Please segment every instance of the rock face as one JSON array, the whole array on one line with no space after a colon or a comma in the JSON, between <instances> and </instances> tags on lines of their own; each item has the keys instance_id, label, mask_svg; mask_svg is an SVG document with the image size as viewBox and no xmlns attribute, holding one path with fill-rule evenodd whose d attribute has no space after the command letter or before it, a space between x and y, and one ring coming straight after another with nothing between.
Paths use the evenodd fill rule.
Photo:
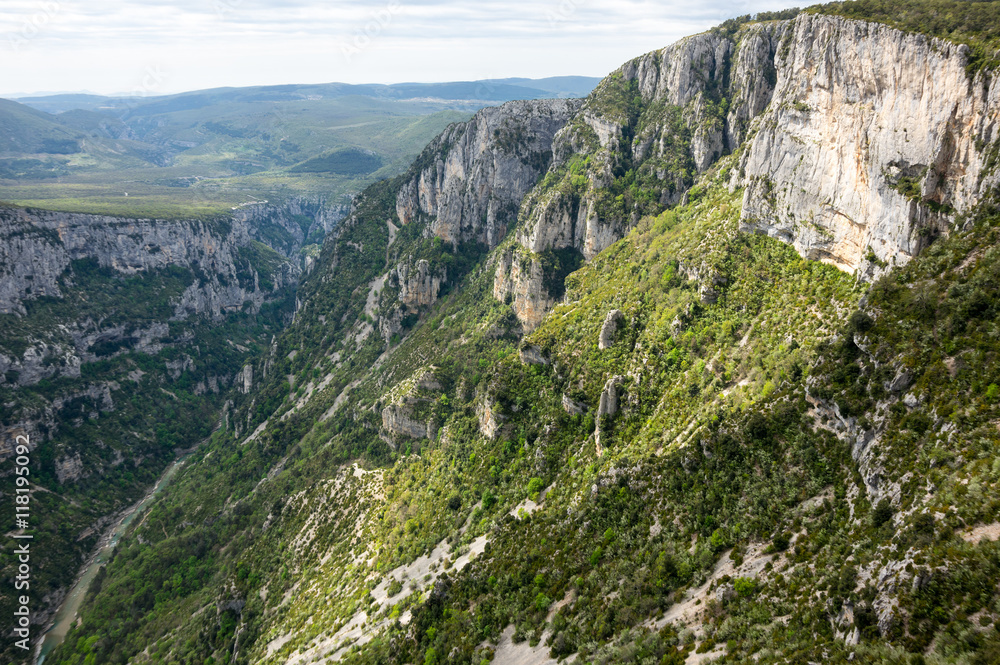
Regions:
<instances>
[{"instance_id":1,"label":"rock face","mask_svg":"<svg viewBox=\"0 0 1000 665\"><path fill-rule=\"evenodd\" d=\"M428 233L454 245L463 242L478 242L494 248L516 219L521 200L545 171L551 159L553 138L582 103L578 100L540 100L510 102L498 107L482 109L468 122L454 125L437 138L424 152L424 163L404 185L397 196L396 213L404 225L424 217L430 218Z\"/></svg>"},{"instance_id":2,"label":"rock face","mask_svg":"<svg viewBox=\"0 0 1000 665\"><path fill-rule=\"evenodd\" d=\"M519 357L522 363L529 364L548 365L549 361L545 356L541 348L537 346L531 345L519 350Z\"/></svg>"},{"instance_id":3,"label":"rock face","mask_svg":"<svg viewBox=\"0 0 1000 665\"><path fill-rule=\"evenodd\" d=\"M431 438L428 424L413 418L412 410L408 404L394 404L385 407L382 412L382 425L391 434L413 438Z\"/></svg>"},{"instance_id":4,"label":"rock face","mask_svg":"<svg viewBox=\"0 0 1000 665\"><path fill-rule=\"evenodd\" d=\"M524 198L520 215L524 222L496 262L494 297L509 301L525 329L532 329L557 301L544 287L539 254L574 247L587 260L624 236L642 213L611 204L605 193L626 168L662 207L681 203L696 174L704 172L727 153L743 148L731 185L746 188L740 217L743 230L765 233L793 245L802 256L826 262L869 280L910 259L999 180L994 171L980 179L986 153L997 138L995 122L1000 105L997 77L966 75L969 48L875 24L823 15L801 14L796 19L745 25L734 38L710 31L630 61L602 82L553 141L553 162L544 180ZM704 284L700 299L709 305L718 298L717 284ZM619 99L631 96L639 103L626 109Z\"/></svg>"},{"instance_id":5,"label":"rock face","mask_svg":"<svg viewBox=\"0 0 1000 665\"><path fill-rule=\"evenodd\" d=\"M237 376L236 380L236 384L242 394L248 394L251 392L253 385L253 367L251 364L247 364Z\"/></svg>"},{"instance_id":6,"label":"rock face","mask_svg":"<svg viewBox=\"0 0 1000 665\"><path fill-rule=\"evenodd\" d=\"M616 334L620 325L624 320L624 314L619 310L615 309L608 313L602 326L599 336L599 349L604 350L610 348L614 344Z\"/></svg>"},{"instance_id":7,"label":"rock face","mask_svg":"<svg viewBox=\"0 0 1000 665\"><path fill-rule=\"evenodd\" d=\"M520 251L515 247L504 248L497 258L493 290L493 295L497 300L510 302L518 319L526 328L530 329L538 325L556 301L544 286L544 276L542 264L534 255Z\"/></svg>"},{"instance_id":8,"label":"rock face","mask_svg":"<svg viewBox=\"0 0 1000 665\"><path fill-rule=\"evenodd\" d=\"M562 408L570 415L577 415L586 413L588 409L586 405L571 398L564 394L561 399Z\"/></svg>"},{"instance_id":9,"label":"rock face","mask_svg":"<svg viewBox=\"0 0 1000 665\"><path fill-rule=\"evenodd\" d=\"M617 375L607 380L600 397L597 413L598 417L605 416L612 416L616 415L619 409L619 399L618 390L619 386L625 378Z\"/></svg>"},{"instance_id":10,"label":"rock face","mask_svg":"<svg viewBox=\"0 0 1000 665\"><path fill-rule=\"evenodd\" d=\"M624 380L623 376L617 375L608 379L601 394L597 411L596 425L594 435L598 453L601 454L602 450L602 420L605 416L609 418L615 416L619 410L619 389Z\"/></svg>"},{"instance_id":11,"label":"rock face","mask_svg":"<svg viewBox=\"0 0 1000 665\"><path fill-rule=\"evenodd\" d=\"M405 261L397 265L390 277L389 285L399 287L398 301L410 312L415 312L421 307L433 304L437 299L443 285L447 280L447 272L443 269L434 270L427 259L421 259L413 263Z\"/></svg>"},{"instance_id":12,"label":"rock face","mask_svg":"<svg viewBox=\"0 0 1000 665\"><path fill-rule=\"evenodd\" d=\"M125 218L0 207L0 313L26 314L24 301L44 296L61 297L60 279L67 275L72 278L72 261L88 260L123 275L134 275L178 266L197 269L207 279L194 281L175 306L175 316L204 315L220 318L228 311L239 309L248 300L258 309L272 289L262 289L255 275L251 283L239 277L246 274L240 250L252 244L248 225L235 219L231 222L175 221ZM274 276L274 290L295 281L297 271L292 264L282 263Z\"/></svg>"},{"instance_id":13,"label":"rock face","mask_svg":"<svg viewBox=\"0 0 1000 665\"><path fill-rule=\"evenodd\" d=\"M55 472L61 485L67 482L75 481L83 476L83 464L79 452L72 455L55 460Z\"/></svg>"},{"instance_id":14,"label":"rock face","mask_svg":"<svg viewBox=\"0 0 1000 665\"><path fill-rule=\"evenodd\" d=\"M479 423L479 428L482 435L489 440L495 440L501 431L503 417L496 412L496 405L488 396L477 404L476 413Z\"/></svg>"},{"instance_id":15,"label":"rock face","mask_svg":"<svg viewBox=\"0 0 1000 665\"><path fill-rule=\"evenodd\" d=\"M996 138L995 120L1000 101L996 78L970 80L965 70L969 48L924 36L900 32L883 25L816 15L801 15L784 33L785 44L775 54L776 84L771 103L760 119L741 165L747 187L742 212L744 228L761 231L792 244L801 254L871 278L891 266L905 263L926 245L930 236L947 230L952 212L965 210L978 199L984 185L979 180L986 147Z\"/></svg>"},{"instance_id":16,"label":"rock face","mask_svg":"<svg viewBox=\"0 0 1000 665\"><path fill-rule=\"evenodd\" d=\"M452 125L428 146L407 175L396 195L396 215L403 226L421 223L424 238L439 238L456 249L464 243L477 243L493 250L517 220L518 208L523 198L544 173L551 161L553 138L582 104L581 100L535 100L512 102L479 111L469 122ZM387 341L402 329L403 318L435 303L445 285L461 275L449 275L444 266L408 255L398 256L394 266L377 280L379 290L386 285L391 301L384 302L372 291L369 313L381 312L376 328ZM399 229L388 220L389 254L400 252L393 246Z\"/></svg>"}]
</instances>

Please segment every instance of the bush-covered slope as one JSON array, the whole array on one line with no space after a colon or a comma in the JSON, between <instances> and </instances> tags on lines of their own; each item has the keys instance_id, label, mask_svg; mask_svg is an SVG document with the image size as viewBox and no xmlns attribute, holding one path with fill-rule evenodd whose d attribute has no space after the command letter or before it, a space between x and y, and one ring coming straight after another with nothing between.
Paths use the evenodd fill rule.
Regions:
<instances>
[{"instance_id":1,"label":"bush-covered slope","mask_svg":"<svg viewBox=\"0 0 1000 665\"><path fill-rule=\"evenodd\" d=\"M678 663L706 657L732 662L996 662L999 647L998 447L996 227L1000 221L987 163L972 189L959 191L956 174L942 167L913 202L894 189L856 183L901 212L891 240L905 249L898 266L881 265L874 284L798 254L789 234L756 234L745 216L767 178L746 155L772 147L806 151L807 140L779 135L778 117L815 112L764 94L792 71L759 72L758 91L732 88L728 72L754 69L743 48L784 67L792 28L783 22L728 27L633 62L605 81L556 134L511 123L493 134L492 148L462 162L466 174L500 154L513 154L540 176L499 245L446 241L442 192L475 190L438 177L485 119L449 129L402 177L371 186L357 201L300 291L295 323L253 364L254 389L234 398L226 422L120 547L53 662L470 663L485 662ZM842 26L864 49L882 33L803 16L792 27L831 34ZM778 198L814 185L795 170L786 182L772 184L775 216ZM828 231L807 217L794 227L824 247ZM927 202L957 193L966 209L932 210ZM868 144L895 142L894 132L875 126ZM497 283L542 284L544 297ZM493 170L483 184L494 186L513 171Z\"/></svg>"}]
</instances>

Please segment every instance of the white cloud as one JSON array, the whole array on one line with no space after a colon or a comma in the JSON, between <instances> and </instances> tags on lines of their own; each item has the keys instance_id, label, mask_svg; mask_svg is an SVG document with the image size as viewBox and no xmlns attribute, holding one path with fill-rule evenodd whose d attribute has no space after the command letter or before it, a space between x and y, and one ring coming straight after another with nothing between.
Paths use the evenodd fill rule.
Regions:
<instances>
[{"instance_id":1,"label":"white cloud","mask_svg":"<svg viewBox=\"0 0 1000 665\"><path fill-rule=\"evenodd\" d=\"M141 85L151 67L163 73L155 92L172 92L209 87L300 82L382 82L463 80L512 76L536 77L569 74L604 75L628 59L716 24L731 16L786 7L780 0L708 0L704 2L625 0L463 0L343 0L325 3L301 0L4 0L0 7L0 92L88 89L105 93L130 91Z\"/></svg>"}]
</instances>

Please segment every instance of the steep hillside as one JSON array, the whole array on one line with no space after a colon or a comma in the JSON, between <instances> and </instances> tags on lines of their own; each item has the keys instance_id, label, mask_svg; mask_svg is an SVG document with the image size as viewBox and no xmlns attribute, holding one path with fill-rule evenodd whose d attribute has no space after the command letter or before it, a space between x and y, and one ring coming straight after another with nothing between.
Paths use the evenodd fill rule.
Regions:
<instances>
[{"instance_id":1,"label":"steep hillside","mask_svg":"<svg viewBox=\"0 0 1000 665\"><path fill-rule=\"evenodd\" d=\"M254 362L226 410L226 421L122 544L91 590L78 625L51 658L55 662L312 663L497 663L894 662L992 663L1000 656L1000 542L997 308L997 84L990 67L973 67L969 46L840 16L840 5L736 20L625 64L583 101L516 102L483 111L435 139L405 174L369 187L330 237L298 292L294 322Z\"/></svg>"},{"instance_id":2,"label":"steep hillside","mask_svg":"<svg viewBox=\"0 0 1000 665\"><path fill-rule=\"evenodd\" d=\"M338 209L307 202L293 202L283 207L255 206L213 219L177 221L121 218L0 207L0 378L0 460L6 465L1 487L4 497L12 497L15 436L28 436L34 491L33 621L38 632L62 601L80 566L121 511L141 497L179 452L197 445L215 429L229 389L241 382L244 364L265 348L291 317L297 278L313 259L300 253L307 241L321 239L337 220ZM6 551L1 573L11 584L18 562ZM4 594L1 607L13 612L14 596Z\"/></svg>"}]
</instances>

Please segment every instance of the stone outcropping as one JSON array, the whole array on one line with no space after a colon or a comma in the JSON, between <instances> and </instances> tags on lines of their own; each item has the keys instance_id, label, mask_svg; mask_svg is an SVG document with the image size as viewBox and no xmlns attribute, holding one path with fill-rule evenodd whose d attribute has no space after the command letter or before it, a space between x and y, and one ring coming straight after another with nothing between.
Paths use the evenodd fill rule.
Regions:
<instances>
[{"instance_id":1,"label":"stone outcropping","mask_svg":"<svg viewBox=\"0 0 1000 665\"><path fill-rule=\"evenodd\" d=\"M404 226L422 218L429 218L427 233L454 245L463 242L478 242L494 248L517 218L517 211L522 199L544 173L551 160L553 138L580 106L580 100L521 100L481 110L468 122L453 125L428 146L421 159L423 163L403 186L397 197L396 211Z\"/></svg>"},{"instance_id":2,"label":"stone outcropping","mask_svg":"<svg viewBox=\"0 0 1000 665\"><path fill-rule=\"evenodd\" d=\"M596 423L594 435L598 453L601 454L602 449L601 445L604 419L613 417L618 413L620 406L619 402L621 397L620 393L620 389L625 379L620 375L615 375L607 380L600 396L596 416Z\"/></svg>"},{"instance_id":3,"label":"stone outcropping","mask_svg":"<svg viewBox=\"0 0 1000 665\"><path fill-rule=\"evenodd\" d=\"M564 394L561 398L561 403L565 412L570 415L578 415L588 412L588 407L583 403L575 400Z\"/></svg>"},{"instance_id":4,"label":"stone outcropping","mask_svg":"<svg viewBox=\"0 0 1000 665\"><path fill-rule=\"evenodd\" d=\"M619 310L616 309L609 312L604 321L599 336L599 349L603 350L611 348L615 342L615 338L620 325L624 320L624 314Z\"/></svg>"},{"instance_id":5,"label":"stone outcropping","mask_svg":"<svg viewBox=\"0 0 1000 665\"><path fill-rule=\"evenodd\" d=\"M531 329L538 325L557 300L544 288L544 274L542 265L538 257L524 251L516 245L504 247L495 259L495 275L492 295L498 300L510 303L518 319L526 328Z\"/></svg>"},{"instance_id":6,"label":"stone outcropping","mask_svg":"<svg viewBox=\"0 0 1000 665\"><path fill-rule=\"evenodd\" d=\"M604 194L626 168L631 169L664 207L682 202L694 176L711 168L722 156L743 147L731 181L733 187L746 187L740 216L742 230L765 233L793 245L802 256L826 262L870 280L913 257L1000 180L996 172L983 172L987 153L997 139L996 119L1000 106L997 78L981 73L969 78L967 47L881 25L823 15L803 14L794 19L746 25L734 38L712 30L630 61L602 82L553 141L553 162L545 179L524 199L517 236L495 261L494 297L508 301L526 329L534 328L557 300L543 286L540 253L574 247L588 260L626 234L641 213L609 205ZM709 305L719 297L718 284L704 283L699 297ZM629 115L617 101L623 95L637 95L638 115Z\"/></svg>"},{"instance_id":7,"label":"stone outcropping","mask_svg":"<svg viewBox=\"0 0 1000 665\"><path fill-rule=\"evenodd\" d=\"M790 243L803 255L870 278L915 256L935 234L947 231L954 212L968 209L982 193L985 183L980 180L986 147L997 138L996 119L1000 104L997 77L971 79L966 72L969 48L938 39L901 32L883 25L817 15L802 15L790 24L774 57L776 85L770 105L757 121L758 131L749 144L741 164L746 189L742 213L744 229L761 231Z\"/></svg>"},{"instance_id":8,"label":"stone outcropping","mask_svg":"<svg viewBox=\"0 0 1000 665\"><path fill-rule=\"evenodd\" d=\"M381 412L383 428L394 435L415 438L432 438L430 425L426 422L419 421L413 417L411 405L406 403L388 405Z\"/></svg>"},{"instance_id":9,"label":"stone outcropping","mask_svg":"<svg viewBox=\"0 0 1000 665\"><path fill-rule=\"evenodd\" d=\"M496 404L491 398L487 396L476 405L476 413L481 434L488 440L495 440L501 431L504 417L497 412Z\"/></svg>"},{"instance_id":10,"label":"stone outcropping","mask_svg":"<svg viewBox=\"0 0 1000 665\"><path fill-rule=\"evenodd\" d=\"M545 357L543 350L539 347L534 345L530 345L519 349L519 358L522 363L530 365L547 365L551 362Z\"/></svg>"},{"instance_id":11,"label":"stone outcropping","mask_svg":"<svg viewBox=\"0 0 1000 665\"><path fill-rule=\"evenodd\" d=\"M433 304L437 299L441 291L442 286L447 280L447 271L442 268L432 267L429 261L425 259L421 259L414 262L406 261L402 262L391 272L388 284L399 288L398 301L410 312L416 312L419 308Z\"/></svg>"}]
</instances>

